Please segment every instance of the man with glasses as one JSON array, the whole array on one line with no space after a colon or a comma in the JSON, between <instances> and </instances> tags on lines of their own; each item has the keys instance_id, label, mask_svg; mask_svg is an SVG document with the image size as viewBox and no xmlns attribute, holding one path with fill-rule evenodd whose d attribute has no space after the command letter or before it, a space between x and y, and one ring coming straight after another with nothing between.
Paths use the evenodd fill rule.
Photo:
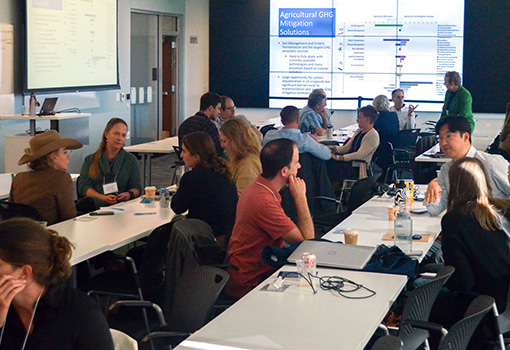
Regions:
<instances>
[{"instance_id":1,"label":"man with glasses","mask_svg":"<svg viewBox=\"0 0 510 350\"><path fill-rule=\"evenodd\" d=\"M221 98L221 112L218 118L214 122L218 131L225 121L230 120L236 118L240 119L249 123L253 131L259 140L262 140L263 136L257 128L248 120L246 116L242 115L235 115L236 107L232 98L228 96L223 95Z\"/></svg>"},{"instance_id":2,"label":"man with glasses","mask_svg":"<svg viewBox=\"0 0 510 350\"><path fill-rule=\"evenodd\" d=\"M441 214L447 207L447 202L449 186L449 171L453 162L464 157L472 157L480 159L484 164L489 172L493 196L499 198L510 198L510 187L508 179L508 163L501 155L493 155L476 150L471 144L471 125L466 118L458 116L451 116L440 119L436 126L436 131L441 149L444 153L451 160L443 165L437 178L431 181L428 186L425 198L425 203L429 214L433 216Z\"/></svg>"},{"instance_id":3,"label":"man with glasses","mask_svg":"<svg viewBox=\"0 0 510 350\"><path fill-rule=\"evenodd\" d=\"M327 102L326 92L322 89L315 89L309 96L307 106L302 109L300 113L300 129L302 133L310 132L313 134L320 136L324 136L328 127L331 123L331 112L326 108Z\"/></svg>"}]
</instances>

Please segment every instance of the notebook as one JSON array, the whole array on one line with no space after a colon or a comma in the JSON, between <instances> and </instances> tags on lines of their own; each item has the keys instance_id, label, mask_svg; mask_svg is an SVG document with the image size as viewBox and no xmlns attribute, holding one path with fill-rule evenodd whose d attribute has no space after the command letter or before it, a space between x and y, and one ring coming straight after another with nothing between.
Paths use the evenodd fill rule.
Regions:
<instances>
[{"instance_id":1,"label":"notebook","mask_svg":"<svg viewBox=\"0 0 510 350\"><path fill-rule=\"evenodd\" d=\"M303 253L307 252L315 255L317 260L317 266L324 266L328 267L350 269L359 270L363 269L375 251L376 247L363 246L357 245L351 245L322 241L303 241L298 247L288 258L289 262L294 263L302 257Z\"/></svg>"},{"instance_id":2,"label":"notebook","mask_svg":"<svg viewBox=\"0 0 510 350\"><path fill-rule=\"evenodd\" d=\"M55 98L46 98L43 103L43 104L39 113L40 116L47 115L55 115L55 113L54 109L58 99L57 97Z\"/></svg>"}]
</instances>

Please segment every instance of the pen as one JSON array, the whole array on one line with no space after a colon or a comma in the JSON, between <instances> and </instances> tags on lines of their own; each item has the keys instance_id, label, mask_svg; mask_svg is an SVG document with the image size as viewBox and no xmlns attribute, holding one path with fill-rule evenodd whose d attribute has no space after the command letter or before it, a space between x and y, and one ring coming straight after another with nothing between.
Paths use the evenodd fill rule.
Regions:
<instances>
[{"instance_id":1,"label":"pen","mask_svg":"<svg viewBox=\"0 0 510 350\"><path fill-rule=\"evenodd\" d=\"M126 211L124 209L116 207L110 207L110 209L115 210L122 211Z\"/></svg>"},{"instance_id":2,"label":"pen","mask_svg":"<svg viewBox=\"0 0 510 350\"><path fill-rule=\"evenodd\" d=\"M134 215L138 216L145 215L155 215L158 213L154 212L145 212L141 213L135 213Z\"/></svg>"}]
</instances>

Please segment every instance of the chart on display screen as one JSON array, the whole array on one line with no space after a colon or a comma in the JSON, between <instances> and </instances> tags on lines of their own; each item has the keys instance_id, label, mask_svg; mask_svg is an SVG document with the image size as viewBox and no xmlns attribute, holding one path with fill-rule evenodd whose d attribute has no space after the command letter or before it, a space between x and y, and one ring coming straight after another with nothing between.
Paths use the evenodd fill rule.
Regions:
<instances>
[{"instance_id":1,"label":"chart on display screen","mask_svg":"<svg viewBox=\"0 0 510 350\"><path fill-rule=\"evenodd\" d=\"M300 103L297 98L305 100L314 88L323 88L327 91L329 107L333 109L350 109L357 106L357 101L341 101L334 98L351 98L360 96L372 98L380 94L390 95L395 88L403 89L408 100L444 101L444 75L448 70L462 73L464 17L464 0L450 0L446 1L432 0L421 2L413 0L340 0L336 1L272 0L270 4L270 71L269 84L270 108L280 108L286 105ZM440 110L441 104L420 104L420 110Z\"/></svg>"}]
</instances>

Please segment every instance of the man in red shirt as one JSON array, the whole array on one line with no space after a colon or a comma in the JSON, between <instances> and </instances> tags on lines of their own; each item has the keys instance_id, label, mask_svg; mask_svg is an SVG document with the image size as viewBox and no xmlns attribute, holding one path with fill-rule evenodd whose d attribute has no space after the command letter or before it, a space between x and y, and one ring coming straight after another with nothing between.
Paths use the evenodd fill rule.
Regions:
<instances>
[{"instance_id":1,"label":"man in red shirt","mask_svg":"<svg viewBox=\"0 0 510 350\"><path fill-rule=\"evenodd\" d=\"M226 287L227 294L233 297L241 297L248 293L251 289L260 283L262 277L274 269L262 261L261 255L263 248L269 245L282 248L285 242L292 244L314 238L314 228L306 198L306 183L301 179L296 177L299 167L299 151L295 144L289 139L277 139L266 144L261 152L262 174L257 177L254 183L245 188L238 201L236 219L227 254L228 264L235 266L240 270L229 269L230 279ZM281 205L281 198L279 191L287 184L295 201L298 215L298 226L286 215Z\"/></svg>"}]
</instances>

